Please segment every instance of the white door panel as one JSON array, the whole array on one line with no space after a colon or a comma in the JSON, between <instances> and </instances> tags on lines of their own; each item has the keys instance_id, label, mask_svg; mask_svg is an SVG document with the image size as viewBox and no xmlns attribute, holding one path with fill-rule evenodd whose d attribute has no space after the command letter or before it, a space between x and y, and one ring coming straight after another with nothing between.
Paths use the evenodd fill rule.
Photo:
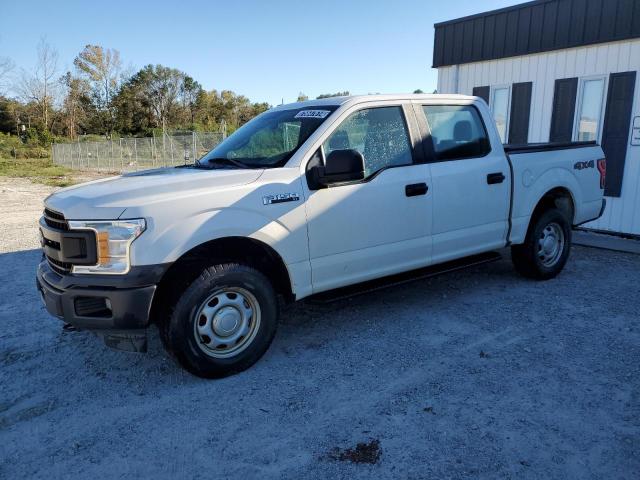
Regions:
<instances>
[{"instance_id":1,"label":"white door panel","mask_svg":"<svg viewBox=\"0 0 640 480\"><path fill-rule=\"evenodd\" d=\"M309 244L314 290L320 291L429 264L431 257L431 208L430 191L425 195L407 197L404 190L407 185L419 183L429 183L429 166L424 164L390 168L382 171L369 181L351 185L339 186L310 192L306 202L309 237Z\"/></svg>"},{"instance_id":2,"label":"white door panel","mask_svg":"<svg viewBox=\"0 0 640 480\"><path fill-rule=\"evenodd\" d=\"M510 172L506 159L503 155L490 155L484 157L435 163L431 165L434 209L433 226L433 256L434 262L444 261L504 246L508 224ZM505 177L504 182L490 185L487 182L487 176L493 173L502 173Z\"/></svg>"}]
</instances>

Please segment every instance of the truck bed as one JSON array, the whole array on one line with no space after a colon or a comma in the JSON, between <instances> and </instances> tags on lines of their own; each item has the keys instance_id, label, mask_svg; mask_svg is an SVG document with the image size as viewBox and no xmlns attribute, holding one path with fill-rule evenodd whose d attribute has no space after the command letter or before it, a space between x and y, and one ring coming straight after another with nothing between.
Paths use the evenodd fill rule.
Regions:
<instances>
[{"instance_id":1,"label":"truck bed","mask_svg":"<svg viewBox=\"0 0 640 480\"><path fill-rule=\"evenodd\" d=\"M505 153L510 154L537 152L542 152L554 150L558 150L579 148L592 147L597 146L596 141L577 141L573 142L556 142L538 143L516 144L505 144L503 145Z\"/></svg>"}]
</instances>

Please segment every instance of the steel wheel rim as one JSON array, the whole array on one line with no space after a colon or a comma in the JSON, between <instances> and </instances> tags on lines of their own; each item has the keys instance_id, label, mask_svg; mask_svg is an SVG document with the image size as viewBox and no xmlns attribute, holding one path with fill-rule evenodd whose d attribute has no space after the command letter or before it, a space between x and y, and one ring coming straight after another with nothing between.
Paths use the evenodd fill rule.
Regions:
<instances>
[{"instance_id":1,"label":"steel wheel rim","mask_svg":"<svg viewBox=\"0 0 640 480\"><path fill-rule=\"evenodd\" d=\"M565 236L564 231L560 225L554 222L545 226L542 231L538 240L538 250L537 254L540 261L545 267L552 267L558 262L562 255L565 244Z\"/></svg>"},{"instance_id":2,"label":"steel wheel rim","mask_svg":"<svg viewBox=\"0 0 640 480\"><path fill-rule=\"evenodd\" d=\"M201 350L209 356L216 358L227 358L235 356L242 352L252 343L260 327L261 315L259 303L254 295L247 290L237 287L225 287L214 292L197 308L194 320L194 336Z\"/></svg>"}]
</instances>

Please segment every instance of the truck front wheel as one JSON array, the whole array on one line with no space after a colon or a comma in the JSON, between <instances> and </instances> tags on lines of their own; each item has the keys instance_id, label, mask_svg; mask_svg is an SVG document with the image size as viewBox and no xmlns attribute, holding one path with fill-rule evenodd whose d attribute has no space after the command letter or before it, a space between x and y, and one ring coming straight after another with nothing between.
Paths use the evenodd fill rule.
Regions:
<instances>
[{"instance_id":1,"label":"truck front wheel","mask_svg":"<svg viewBox=\"0 0 640 480\"><path fill-rule=\"evenodd\" d=\"M269 280L257 270L240 264L221 264L206 268L186 289L174 304L170 314L165 319L165 325L160 325L161 334L166 348L186 370L197 376L207 378L218 378L237 373L248 368L261 358L271 343L276 332L278 317L278 306L276 294Z\"/></svg>"},{"instance_id":2,"label":"truck front wheel","mask_svg":"<svg viewBox=\"0 0 640 480\"><path fill-rule=\"evenodd\" d=\"M513 245L511 249L512 261L516 270L525 277L541 280L551 279L558 275L564 267L569 256L571 241L571 225L565 215L558 209L553 208L545 211L533 219L526 236L524 244L518 245Z\"/></svg>"}]
</instances>

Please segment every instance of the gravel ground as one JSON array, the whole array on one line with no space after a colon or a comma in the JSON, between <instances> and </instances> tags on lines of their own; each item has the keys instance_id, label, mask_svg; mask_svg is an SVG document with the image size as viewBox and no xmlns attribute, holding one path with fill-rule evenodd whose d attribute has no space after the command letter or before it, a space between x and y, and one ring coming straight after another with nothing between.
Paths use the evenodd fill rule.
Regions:
<instances>
[{"instance_id":1,"label":"gravel ground","mask_svg":"<svg viewBox=\"0 0 640 480\"><path fill-rule=\"evenodd\" d=\"M255 367L239 375L219 381L204 381L182 372L162 351L156 330L152 331L149 354L139 355L111 351L89 332L63 333L60 322L50 317L42 307L34 286L34 270L40 256L34 230L42 199L50 189L20 183L0 186L3 211L15 214L2 224L0 267L0 478L116 478L120 477L199 478L519 478L640 479L640 256L575 246L566 269L557 279L539 284L516 276L508 259L463 271L328 305L296 304L285 311L273 346Z\"/></svg>"}]
</instances>

